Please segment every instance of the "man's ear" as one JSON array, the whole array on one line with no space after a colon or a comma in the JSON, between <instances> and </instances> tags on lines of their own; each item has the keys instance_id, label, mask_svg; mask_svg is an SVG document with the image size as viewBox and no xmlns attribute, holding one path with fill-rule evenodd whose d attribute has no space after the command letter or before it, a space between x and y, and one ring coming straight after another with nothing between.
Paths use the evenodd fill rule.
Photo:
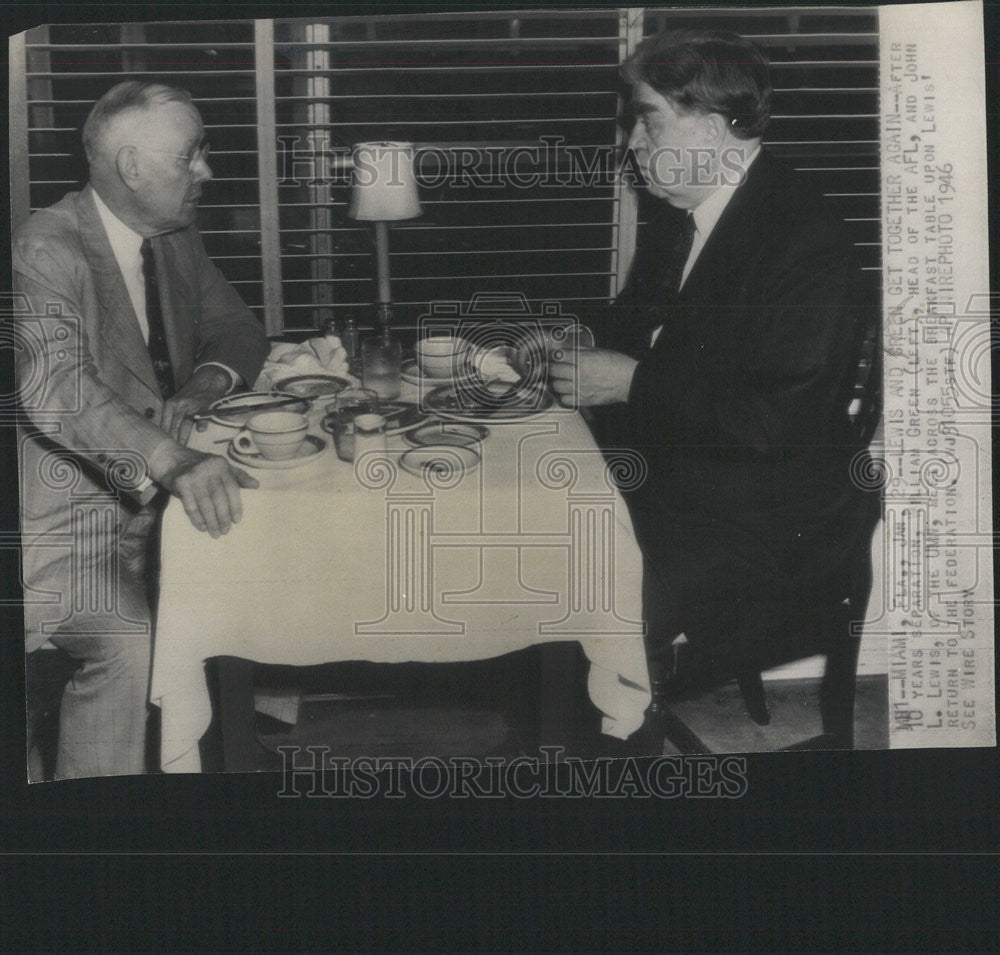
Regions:
<instances>
[{"instance_id":1,"label":"man's ear","mask_svg":"<svg viewBox=\"0 0 1000 955\"><path fill-rule=\"evenodd\" d=\"M725 139L729 126L729 124L725 117L718 113L708 113L703 118L705 137L705 146L720 146Z\"/></svg>"},{"instance_id":2,"label":"man's ear","mask_svg":"<svg viewBox=\"0 0 1000 955\"><path fill-rule=\"evenodd\" d=\"M127 145L121 147L116 156L116 169L121 180L130 190L134 191L139 187L140 173L138 165L138 149L134 146Z\"/></svg>"}]
</instances>

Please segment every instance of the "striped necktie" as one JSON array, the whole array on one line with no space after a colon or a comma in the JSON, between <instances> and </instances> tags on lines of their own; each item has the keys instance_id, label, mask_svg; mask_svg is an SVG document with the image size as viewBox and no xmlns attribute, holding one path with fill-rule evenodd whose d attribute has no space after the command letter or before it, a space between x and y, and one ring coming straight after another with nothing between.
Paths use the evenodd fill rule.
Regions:
<instances>
[{"instance_id":1,"label":"striped necktie","mask_svg":"<svg viewBox=\"0 0 1000 955\"><path fill-rule=\"evenodd\" d=\"M149 333L147 346L161 394L165 401L175 393L175 384L166 339L162 309L151 242L148 238L143 240L141 247L142 267L146 297L146 314Z\"/></svg>"}]
</instances>

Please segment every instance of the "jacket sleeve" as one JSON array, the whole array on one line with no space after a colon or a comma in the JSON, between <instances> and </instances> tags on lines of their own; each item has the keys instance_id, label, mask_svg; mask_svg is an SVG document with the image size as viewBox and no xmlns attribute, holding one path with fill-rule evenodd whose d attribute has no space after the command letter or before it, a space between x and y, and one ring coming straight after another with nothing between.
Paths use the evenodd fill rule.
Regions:
<instances>
[{"instance_id":1,"label":"jacket sleeve","mask_svg":"<svg viewBox=\"0 0 1000 955\"><path fill-rule=\"evenodd\" d=\"M269 352L269 344L261 325L226 279L208 257L200 236L194 229L189 231L194 259L194 267L198 280L201 307L197 334L195 364L218 363L226 366L241 376L248 387L252 387Z\"/></svg>"},{"instance_id":2,"label":"jacket sleeve","mask_svg":"<svg viewBox=\"0 0 1000 955\"><path fill-rule=\"evenodd\" d=\"M171 440L158 426L131 407L101 379L93 359L83 314L81 270L86 267L64 238L50 234L29 234L18 239L13 250L14 287L24 309L15 311L15 365L20 410L33 425L57 443L105 473L109 483L145 504L157 490L148 484L148 461L159 444Z\"/></svg>"}]
</instances>

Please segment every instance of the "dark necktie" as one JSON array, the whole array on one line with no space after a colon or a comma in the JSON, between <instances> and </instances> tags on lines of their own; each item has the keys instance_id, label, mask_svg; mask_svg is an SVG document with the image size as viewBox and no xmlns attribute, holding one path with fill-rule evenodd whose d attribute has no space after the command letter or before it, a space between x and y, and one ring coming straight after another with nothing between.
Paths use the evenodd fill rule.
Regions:
<instances>
[{"instance_id":1,"label":"dark necktie","mask_svg":"<svg viewBox=\"0 0 1000 955\"><path fill-rule=\"evenodd\" d=\"M166 338L153 252L150 240L144 239L141 246L142 266L146 297L146 313L148 328L148 349L162 398L167 401L174 393L174 380Z\"/></svg>"},{"instance_id":2,"label":"dark necktie","mask_svg":"<svg viewBox=\"0 0 1000 955\"><path fill-rule=\"evenodd\" d=\"M671 247L666 269L664 275L662 286L671 295L676 296L679 292L684 269L692 248L696 228L693 215L690 211L685 214L684 221Z\"/></svg>"},{"instance_id":3,"label":"dark necktie","mask_svg":"<svg viewBox=\"0 0 1000 955\"><path fill-rule=\"evenodd\" d=\"M656 288L652 290L655 300L647 309L645 319L645 328L648 334L664 323L667 312L676 302L679 292L685 266L691 251L696 230L693 214L689 210L686 214L682 224L669 247L661 280Z\"/></svg>"}]
</instances>

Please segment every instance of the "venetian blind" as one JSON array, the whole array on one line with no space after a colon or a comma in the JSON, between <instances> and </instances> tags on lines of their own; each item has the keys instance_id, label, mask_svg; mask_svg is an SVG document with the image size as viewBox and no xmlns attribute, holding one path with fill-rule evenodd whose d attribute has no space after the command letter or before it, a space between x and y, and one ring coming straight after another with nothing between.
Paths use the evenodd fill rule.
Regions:
<instances>
[{"instance_id":1,"label":"venetian blind","mask_svg":"<svg viewBox=\"0 0 1000 955\"><path fill-rule=\"evenodd\" d=\"M40 27L12 41L11 149L15 222L86 181L79 131L91 104L114 83L127 78L157 79L189 89L205 120L215 181L205 189L199 219L207 249L272 334L302 334L351 313L365 324L376 291L371 225L347 217L348 180L343 160L353 143L378 139L413 142L420 158L422 217L391 225L392 293L401 323L411 324L436 301L468 302L477 292L520 297L533 311L541 302L560 301L567 310L609 300L622 282L644 211L614 174L626 134L618 64L644 35L678 25L730 29L756 39L772 60L776 94L767 143L826 193L844 218L874 280L879 268L877 17L869 8L784 8L531 10L378 17Z\"/></svg>"}]
</instances>

